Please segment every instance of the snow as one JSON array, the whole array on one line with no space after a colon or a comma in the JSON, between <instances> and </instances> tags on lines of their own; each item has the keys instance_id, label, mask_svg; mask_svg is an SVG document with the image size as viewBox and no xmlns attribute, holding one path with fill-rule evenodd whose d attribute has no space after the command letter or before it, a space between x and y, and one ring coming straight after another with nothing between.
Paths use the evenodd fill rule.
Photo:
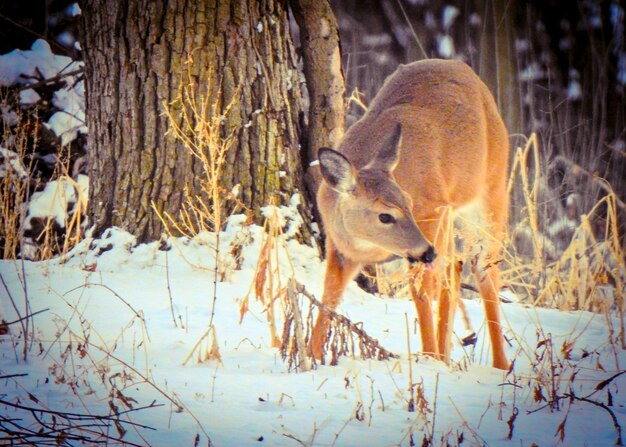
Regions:
<instances>
[{"instance_id":1,"label":"snow","mask_svg":"<svg viewBox=\"0 0 626 447\"><path fill-rule=\"evenodd\" d=\"M626 52L622 52L618 54L617 66L617 70L618 72L616 77L618 82L623 85L626 85Z\"/></svg>"},{"instance_id":2,"label":"snow","mask_svg":"<svg viewBox=\"0 0 626 447\"><path fill-rule=\"evenodd\" d=\"M20 156L15 152L0 146L0 179L4 179L9 171L13 176L17 176L17 178L24 178L28 176L26 169L21 160Z\"/></svg>"},{"instance_id":3,"label":"snow","mask_svg":"<svg viewBox=\"0 0 626 447\"><path fill-rule=\"evenodd\" d=\"M454 22L460 13L459 9L453 6L447 5L449 6L444 7L442 15L442 24L444 31L448 32L452 26Z\"/></svg>"},{"instance_id":4,"label":"snow","mask_svg":"<svg viewBox=\"0 0 626 447\"><path fill-rule=\"evenodd\" d=\"M0 344L0 376L28 374L4 379L3 400L52 409L97 414L110 414L109 400L125 411L123 400L109 397L119 391L135 409L154 402L160 406L128 413L124 418L156 429L129 429L124 439L145 446L191 445L198 432L201 445L207 445L206 431L214 446L284 446L305 445L409 445L411 433L416 444L435 427L435 446L442 437L454 443L461 431L468 445L559 445L555 434L560 423L567 419L563 446L611 445L617 437L607 411L586 402L561 401L563 411L553 411L534 401L533 387L541 382L544 395L549 395L549 367L545 363L546 338L551 337L555 357L561 358L556 385L561 395L571 388L579 397L590 393L598 383L616 373L626 360L624 351L613 352L605 317L584 312L566 312L528 307L518 303L502 305L505 334L511 342L506 354L516 362L513 375L491 368L480 301L463 301L480 340L475 350L455 344L452 366L421 356L412 364L413 383L422 383L428 411L407 412L408 366L405 315L410 319L410 347L414 353L421 343L414 325L414 305L407 299L392 299L370 295L351 283L338 311L363 327L386 348L400 355L398 360L380 361L343 357L337 366L320 366L308 372L293 372L270 345L264 305L251 300L243 322L239 324L241 301L250 289L264 236L261 227L246 224L246 216L232 216L221 236L220 258L227 264L236 241L244 241L241 270L232 270L217 285L214 322L221 361L185 362L208 327L213 299L215 234L205 233L194 239L171 239L172 250L162 251L158 242L136 245L136 238L117 228L108 229L100 240L86 239L67 255L44 263L0 261L0 273L12 300L3 288L0 300L8 322L18 318L12 303L24 314L24 279L31 311L46 310L33 318L35 339L26 361L22 360L19 325L12 325L10 337ZM324 266L316 250L284 236L277 243L282 286L292 275L317 297L321 297ZM289 207L266 207L266 215L278 214L289 235L299 223L294 217L299 198L295 197ZM609 385L618 422L626 423L623 375ZM3 406L1 412L34 424L31 415ZM508 421L517 412L512 440L507 441ZM570 360L564 360L560 348L572 342ZM456 332L463 335L465 328L457 317ZM300 298L304 316L307 312L306 298ZM606 393L592 398L606 403Z\"/></svg>"},{"instance_id":5,"label":"snow","mask_svg":"<svg viewBox=\"0 0 626 447\"><path fill-rule=\"evenodd\" d=\"M600 4L592 0L583 0L584 15L586 16L587 22L590 27L594 29L598 29L602 27L602 22Z\"/></svg>"},{"instance_id":6,"label":"snow","mask_svg":"<svg viewBox=\"0 0 626 447\"><path fill-rule=\"evenodd\" d=\"M482 21L481 17L479 14L475 13L471 13L469 19L469 24L472 26L477 27L481 25Z\"/></svg>"},{"instance_id":7,"label":"snow","mask_svg":"<svg viewBox=\"0 0 626 447\"><path fill-rule=\"evenodd\" d=\"M5 125L10 127L16 125L19 120L17 113L13 110L6 104L0 102L0 106L1 118Z\"/></svg>"},{"instance_id":8,"label":"snow","mask_svg":"<svg viewBox=\"0 0 626 447\"><path fill-rule=\"evenodd\" d=\"M66 145L75 139L79 132L86 133L88 128L85 125L85 116L84 112L85 108L84 97L84 82L81 80L73 86L66 87L55 92L52 102L54 106L61 110L53 114L46 124L48 128L54 131L56 135L61 137L62 145Z\"/></svg>"},{"instance_id":9,"label":"snow","mask_svg":"<svg viewBox=\"0 0 626 447\"><path fill-rule=\"evenodd\" d=\"M582 99L582 89L579 81L580 75L578 71L574 69L570 69L568 75L569 73L569 81L567 89L567 99L571 101L578 101Z\"/></svg>"},{"instance_id":10,"label":"snow","mask_svg":"<svg viewBox=\"0 0 626 447\"><path fill-rule=\"evenodd\" d=\"M545 74L543 70L537 62L531 62L531 64L525 67L519 74L519 80L524 81L530 82L539 80L544 78Z\"/></svg>"},{"instance_id":11,"label":"snow","mask_svg":"<svg viewBox=\"0 0 626 447\"><path fill-rule=\"evenodd\" d=\"M454 43L452 38L448 35L437 35L438 49L438 53L440 57L448 59L454 57Z\"/></svg>"},{"instance_id":12,"label":"snow","mask_svg":"<svg viewBox=\"0 0 626 447\"><path fill-rule=\"evenodd\" d=\"M60 74L75 71L83 66L82 62L76 62L68 57L53 54L48 43L41 39L37 39L33 44L30 50L15 50L0 57L0 86L8 86L16 84L22 85L30 83L52 78ZM57 136L61 137L62 144L66 145L76 138L79 132L86 133L84 110L84 83L72 75L65 78L67 84L64 88L55 92L52 104L60 110L53 114L45 125L54 131ZM35 99L34 94L21 92L20 99L23 104L32 104Z\"/></svg>"},{"instance_id":13,"label":"snow","mask_svg":"<svg viewBox=\"0 0 626 447\"><path fill-rule=\"evenodd\" d=\"M71 32L65 32L59 34L56 38L56 40L60 43L68 47L72 46L76 40Z\"/></svg>"},{"instance_id":14,"label":"snow","mask_svg":"<svg viewBox=\"0 0 626 447\"><path fill-rule=\"evenodd\" d=\"M66 11L66 14L73 17L81 14L81 10L78 4L79 3L74 3L68 7Z\"/></svg>"},{"instance_id":15,"label":"snow","mask_svg":"<svg viewBox=\"0 0 626 447\"><path fill-rule=\"evenodd\" d=\"M522 304L509 288L503 293L510 302L502 305L504 332L510 342L506 355L515 361L511 375L490 367L490 354L481 302L465 298L464 305L479 337L476 348L454 344L452 366L421 356L408 358L407 349L417 353L420 345L413 302L368 294L351 283L338 310L400 357L389 362L343 357L337 366L318 365L313 371L293 372L270 343L265 305L251 300L243 322L239 324L241 302L251 289L264 236L262 228L248 224L246 215L231 216L222 235L204 232L193 239L170 239L168 252L159 242L137 245L135 237L118 228L107 229L100 239L87 238L69 253L47 262L0 261L0 318L11 322L30 312L44 311L31 319L33 333L27 359L22 358L24 340L19 323L11 325L11 333L0 338L1 413L36 431L40 429L31 413L18 410L8 404L110 416L115 405L121 410L137 409L119 418L155 429L126 426L125 441L154 446L193 445L197 433L203 445L226 446L363 445L421 445L424 435L434 431L434 445L456 444L462 432L466 445L512 446L613 445L617 436L608 411L592 403L562 399L560 412L534 400L537 385L547 397L553 385L560 396L571 391L581 398L592 393L598 384L622 370L626 354L610 341L619 325L614 316L536 308ZM265 206L261 213L285 228L277 244L281 288L293 276L314 296L321 297L325 264L316 250L293 239L302 220L298 212L299 196L294 196L288 206ZM51 53L48 43L38 39L29 51L17 50L0 57L0 85L27 84L38 71L46 78L80 68L81 64ZM87 196L88 178L81 175L74 181L64 178L48 183L43 191L34 194L27 210L30 217L49 217L64 227L69 206L78 199L77 185ZM75 77L67 77L67 87L55 93L52 104L60 110L46 123L67 145L84 127L84 84ZM623 375L589 399L607 406L609 391L613 401L609 408L623 427L626 419ZM198 344L211 318L215 284L215 334L221 360L196 361ZM413 384L422 384L425 401L424 411L407 412L409 361L412 366ZM26 175L12 150L0 148L5 161L0 167ZM439 56L453 57L455 48L449 35L439 37ZM451 27L459 11L453 7L445 7L442 20L445 31ZM545 76L538 65L529 67L519 76L528 82ZM21 104L34 104L40 99L32 89L20 91ZM215 283L215 244L219 238L222 277ZM463 335L467 332L457 315L454 332ZM11 120L16 112L2 108L3 119ZM560 423L565 423L563 443L556 436ZM236 245L242 244L240 263L233 258ZM308 311L307 298L299 297L304 316ZM78 4L71 5L68 15L81 14ZM411 322L407 347L405 318ZM514 415L512 439L506 439ZM202 342L199 349L208 351L208 343Z\"/></svg>"},{"instance_id":16,"label":"snow","mask_svg":"<svg viewBox=\"0 0 626 447\"><path fill-rule=\"evenodd\" d=\"M27 89L20 91L19 95L20 101L21 104L26 105L33 105L37 103L41 98L39 94L34 90L32 89Z\"/></svg>"},{"instance_id":17,"label":"snow","mask_svg":"<svg viewBox=\"0 0 626 447\"><path fill-rule=\"evenodd\" d=\"M582 90L580 84L577 80L573 79L571 79L568 85L567 90L567 99L571 101L576 101L581 100L582 96Z\"/></svg>"},{"instance_id":18,"label":"snow","mask_svg":"<svg viewBox=\"0 0 626 447\"><path fill-rule=\"evenodd\" d=\"M530 42L528 39L515 39L515 47L516 51L520 53L529 51L531 47Z\"/></svg>"},{"instance_id":19,"label":"snow","mask_svg":"<svg viewBox=\"0 0 626 447\"><path fill-rule=\"evenodd\" d=\"M72 59L68 57L53 54L48 43L42 39L38 39L33 44L30 50L15 50L0 57L0 85L5 86L9 86L15 84L24 84L36 78L39 71L44 79L53 77L64 71L72 71L82 66L82 63L72 61Z\"/></svg>"},{"instance_id":20,"label":"snow","mask_svg":"<svg viewBox=\"0 0 626 447\"><path fill-rule=\"evenodd\" d=\"M73 182L63 178L58 180L52 181L47 183L43 191L34 193L28 207L29 215L33 217L50 217L57 221L60 226L65 226L65 220L67 216L68 203L77 201L77 193Z\"/></svg>"}]
</instances>

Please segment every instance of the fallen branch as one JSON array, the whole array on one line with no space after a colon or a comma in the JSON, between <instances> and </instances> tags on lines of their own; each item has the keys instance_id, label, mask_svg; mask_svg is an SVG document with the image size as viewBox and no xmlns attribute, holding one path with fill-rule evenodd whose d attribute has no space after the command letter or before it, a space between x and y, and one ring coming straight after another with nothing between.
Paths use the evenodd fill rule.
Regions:
<instances>
[{"instance_id":1,"label":"fallen branch","mask_svg":"<svg viewBox=\"0 0 626 447\"><path fill-rule=\"evenodd\" d=\"M383 348L378 341L367 334L363 328L356 324L346 317L328 308L314 297L311 293L308 292L302 284L296 281L296 291L304 296L315 306L320 310L328 314L331 320L346 328L358 338L368 349L368 351L372 352L377 360L385 360L391 358L396 359L400 357L396 354Z\"/></svg>"},{"instance_id":2,"label":"fallen branch","mask_svg":"<svg viewBox=\"0 0 626 447\"><path fill-rule=\"evenodd\" d=\"M49 308L46 308L29 314L16 320L14 320L10 322L4 322L4 321L0 324L0 328L3 326L9 326L15 324L39 314L45 312L49 310ZM2 333L0 330L0 334Z\"/></svg>"},{"instance_id":3,"label":"fallen branch","mask_svg":"<svg viewBox=\"0 0 626 447\"><path fill-rule=\"evenodd\" d=\"M595 401L586 397L582 397L576 396L574 392L570 390L570 393L566 393L565 396L575 400L589 403L603 409L608 412L612 420L614 426L617 433L617 437L615 445L619 446L623 446L622 435L622 429L619 423L615 414L608 406L601 402Z\"/></svg>"}]
</instances>

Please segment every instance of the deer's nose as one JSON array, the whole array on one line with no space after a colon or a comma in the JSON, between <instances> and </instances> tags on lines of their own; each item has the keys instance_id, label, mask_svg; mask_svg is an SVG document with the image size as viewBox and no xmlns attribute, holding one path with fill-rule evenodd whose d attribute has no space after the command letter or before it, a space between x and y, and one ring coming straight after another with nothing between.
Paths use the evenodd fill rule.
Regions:
<instances>
[{"instance_id":1,"label":"deer's nose","mask_svg":"<svg viewBox=\"0 0 626 447\"><path fill-rule=\"evenodd\" d=\"M433 246L431 245L422 255L419 260L424 264L428 264L432 263L435 259L437 255Z\"/></svg>"},{"instance_id":2,"label":"deer's nose","mask_svg":"<svg viewBox=\"0 0 626 447\"><path fill-rule=\"evenodd\" d=\"M414 264L418 262L421 262L428 265L432 263L436 257L437 255L433 246L429 246L427 250L418 258L416 258L412 256L408 256L407 260L408 260L410 264Z\"/></svg>"}]
</instances>

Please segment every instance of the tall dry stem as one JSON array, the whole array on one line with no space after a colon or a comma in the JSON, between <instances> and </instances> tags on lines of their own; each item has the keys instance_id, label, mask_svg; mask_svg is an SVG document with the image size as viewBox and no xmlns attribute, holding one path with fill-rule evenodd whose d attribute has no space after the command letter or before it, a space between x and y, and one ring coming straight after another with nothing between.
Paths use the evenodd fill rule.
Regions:
<instances>
[{"instance_id":1,"label":"tall dry stem","mask_svg":"<svg viewBox=\"0 0 626 447\"><path fill-rule=\"evenodd\" d=\"M159 214L168 232L174 231L191 238L202 231L214 231L218 234L225 222L226 202L235 202L236 207L240 206L233 191L226 191L220 184L227 153L237 141L237 130L225 134L223 123L233 109L239 102L239 87L231 98L223 99L220 81L214 81L215 76L209 75L206 81L205 93L201 95L198 84L191 71L193 60L191 55L186 64L187 70L179 87L177 95L171 103L164 105L166 115L169 119L170 127L167 133L183 143L185 149L202 165L202 176L196 179L200 185L199 190L193 192L188 185L184 191L184 199L179 216L172 216L167 213Z\"/></svg>"},{"instance_id":2,"label":"tall dry stem","mask_svg":"<svg viewBox=\"0 0 626 447\"><path fill-rule=\"evenodd\" d=\"M227 203L235 203L231 208L234 213L241 205L232 191L225 190L220 183L227 154L237 140L237 130L225 133L223 124L234 107L238 104L240 89L236 90L231 98L223 99L220 81L215 81L212 70L202 86L192 73L193 55L190 53L176 97L168 104L164 104L165 114L169 118L170 127L167 134L180 141L191 156L199 162L202 169L202 175L198 178L194 178L194 184L199 184L199 188L193 189L188 185L184 188L181 209L177 216L173 216L166 212L160 213L153 201L152 206L170 236L174 233L192 238L202 232L214 232L216 237L212 249L214 253L213 286L211 315L207 330L198 343L206 338L212 338L208 355L198 360L219 359L219 355L214 324L215 308L218 292L218 283L221 269L220 250L220 233L224 226L227 217L225 213Z\"/></svg>"},{"instance_id":3,"label":"tall dry stem","mask_svg":"<svg viewBox=\"0 0 626 447\"><path fill-rule=\"evenodd\" d=\"M29 115L23 113L18 110L17 118L18 122L14 128L9 127L5 120L0 142L1 157L4 161L0 169L0 242L2 259L14 259L18 253L21 241L21 228L30 196L34 157L30 157L30 162L25 165L24 161L28 159L29 152L34 152L37 147L39 139L38 128L38 117L36 113ZM6 99L0 97L0 102Z\"/></svg>"}]
</instances>

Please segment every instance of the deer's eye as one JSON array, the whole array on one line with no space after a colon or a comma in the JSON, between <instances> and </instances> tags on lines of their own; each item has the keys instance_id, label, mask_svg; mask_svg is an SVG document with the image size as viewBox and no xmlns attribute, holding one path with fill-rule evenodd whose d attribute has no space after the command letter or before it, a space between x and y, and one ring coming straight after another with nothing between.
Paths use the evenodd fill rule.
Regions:
<instances>
[{"instance_id":1,"label":"deer's eye","mask_svg":"<svg viewBox=\"0 0 626 447\"><path fill-rule=\"evenodd\" d=\"M392 215L385 213L381 213L383 214L379 214L379 219L381 223L386 224L390 224L395 223L395 219Z\"/></svg>"}]
</instances>

